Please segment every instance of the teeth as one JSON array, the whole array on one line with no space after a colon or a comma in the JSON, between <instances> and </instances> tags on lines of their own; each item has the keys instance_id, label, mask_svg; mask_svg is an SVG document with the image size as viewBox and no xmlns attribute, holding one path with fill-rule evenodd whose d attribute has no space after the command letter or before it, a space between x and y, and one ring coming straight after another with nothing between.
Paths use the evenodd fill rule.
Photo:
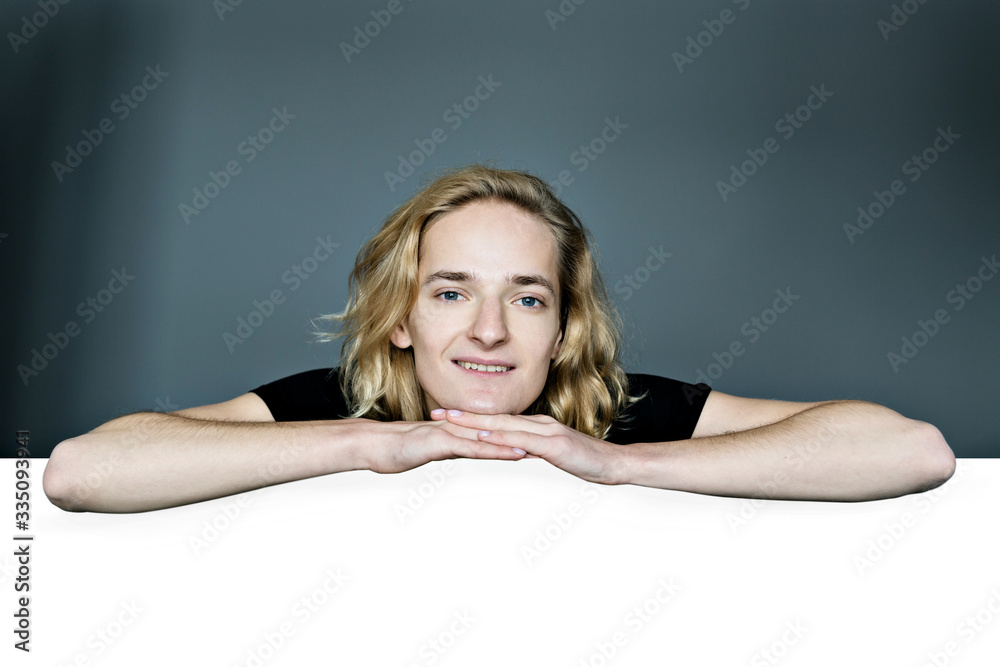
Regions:
<instances>
[{"instance_id":1,"label":"teeth","mask_svg":"<svg viewBox=\"0 0 1000 667\"><path fill-rule=\"evenodd\" d=\"M510 368L505 366L486 365L467 362L457 361L458 364L467 369L490 372L506 372Z\"/></svg>"}]
</instances>

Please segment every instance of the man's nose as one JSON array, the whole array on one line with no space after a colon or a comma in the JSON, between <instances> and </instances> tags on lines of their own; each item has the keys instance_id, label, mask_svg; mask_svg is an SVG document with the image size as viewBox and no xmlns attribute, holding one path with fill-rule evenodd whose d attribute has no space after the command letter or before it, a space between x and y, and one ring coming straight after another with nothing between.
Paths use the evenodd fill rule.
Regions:
<instances>
[{"instance_id":1,"label":"man's nose","mask_svg":"<svg viewBox=\"0 0 1000 667\"><path fill-rule=\"evenodd\" d=\"M503 305L499 299L490 298L482 301L477 310L471 331L471 337L478 340L485 346L492 346L505 340L508 336Z\"/></svg>"}]
</instances>

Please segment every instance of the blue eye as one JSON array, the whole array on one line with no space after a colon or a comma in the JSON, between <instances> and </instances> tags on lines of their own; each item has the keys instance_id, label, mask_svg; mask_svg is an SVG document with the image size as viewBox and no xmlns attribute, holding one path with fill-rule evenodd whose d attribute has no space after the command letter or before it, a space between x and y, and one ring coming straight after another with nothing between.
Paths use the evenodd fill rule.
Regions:
<instances>
[{"instance_id":1,"label":"blue eye","mask_svg":"<svg viewBox=\"0 0 1000 667\"><path fill-rule=\"evenodd\" d=\"M447 292L443 292L438 296L442 296L445 297L445 300L452 301L457 300L453 298L449 298L448 295L452 295L456 297L459 296L457 292L453 291L445 291Z\"/></svg>"},{"instance_id":2,"label":"blue eye","mask_svg":"<svg viewBox=\"0 0 1000 667\"><path fill-rule=\"evenodd\" d=\"M523 303L526 307L533 308L537 305L541 305L541 302L537 298L533 297L523 297L518 300L524 302L528 301L533 303Z\"/></svg>"}]
</instances>

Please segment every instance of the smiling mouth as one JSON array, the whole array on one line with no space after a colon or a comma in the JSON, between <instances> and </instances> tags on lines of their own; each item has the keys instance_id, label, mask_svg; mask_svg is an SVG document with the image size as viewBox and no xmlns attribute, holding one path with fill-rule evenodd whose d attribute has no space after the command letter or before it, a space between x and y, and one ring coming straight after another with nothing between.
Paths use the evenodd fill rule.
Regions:
<instances>
[{"instance_id":1,"label":"smiling mouth","mask_svg":"<svg viewBox=\"0 0 1000 667\"><path fill-rule=\"evenodd\" d=\"M500 366L480 364L455 360L454 363L459 366L467 370L497 374L503 374L513 370L514 367Z\"/></svg>"}]
</instances>

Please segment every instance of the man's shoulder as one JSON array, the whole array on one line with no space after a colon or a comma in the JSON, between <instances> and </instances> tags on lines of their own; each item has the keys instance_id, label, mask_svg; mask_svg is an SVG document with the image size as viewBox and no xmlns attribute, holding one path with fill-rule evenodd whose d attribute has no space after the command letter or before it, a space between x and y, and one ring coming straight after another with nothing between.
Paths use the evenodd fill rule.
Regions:
<instances>
[{"instance_id":1,"label":"man's shoulder","mask_svg":"<svg viewBox=\"0 0 1000 667\"><path fill-rule=\"evenodd\" d=\"M707 385L702 383L694 384L661 375L645 373L632 373L626 372L629 383L629 393L634 396L648 391L654 394L667 393L677 393L707 395L711 388Z\"/></svg>"},{"instance_id":2,"label":"man's shoulder","mask_svg":"<svg viewBox=\"0 0 1000 667\"><path fill-rule=\"evenodd\" d=\"M338 368L317 368L293 374L271 382L251 390L264 400L276 421L302 421L316 419L330 419L339 418L348 412L347 405L339 385Z\"/></svg>"},{"instance_id":3,"label":"man's shoulder","mask_svg":"<svg viewBox=\"0 0 1000 667\"><path fill-rule=\"evenodd\" d=\"M628 394L635 399L614 424L608 440L622 445L634 442L656 442L686 439L692 434L711 387L701 384L692 384L664 376L647 373L626 373L629 383Z\"/></svg>"},{"instance_id":4,"label":"man's shoulder","mask_svg":"<svg viewBox=\"0 0 1000 667\"><path fill-rule=\"evenodd\" d=\"M291 380L314 381L324 382L330 379L337 379L340 368L328 368L318 368L299 372L285 377L280 380Z\"/></svg>"}]
</instances>

